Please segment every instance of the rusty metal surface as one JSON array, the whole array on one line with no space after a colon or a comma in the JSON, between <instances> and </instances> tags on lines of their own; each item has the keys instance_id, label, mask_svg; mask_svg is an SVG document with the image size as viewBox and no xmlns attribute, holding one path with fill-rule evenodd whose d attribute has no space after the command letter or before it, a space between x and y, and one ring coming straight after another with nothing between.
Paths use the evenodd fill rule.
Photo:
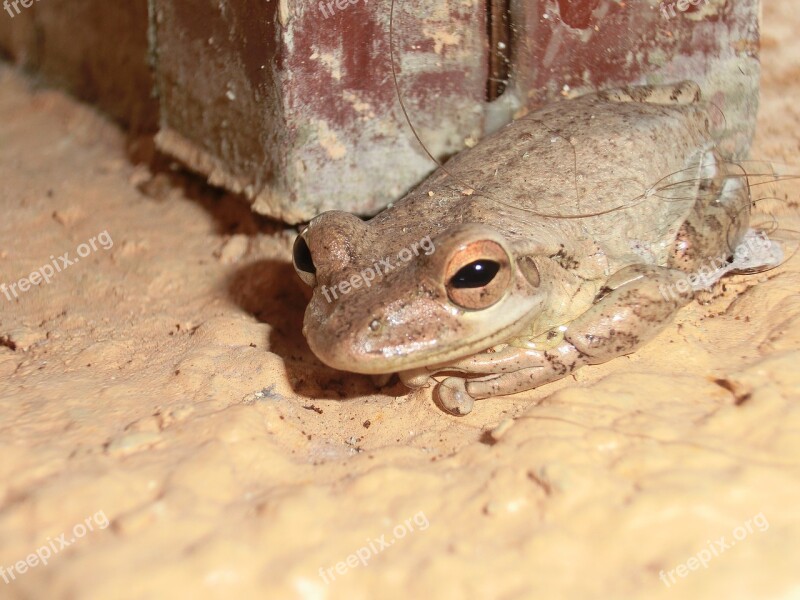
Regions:
<instances>
[{"instance_id":1,"label":"rusty metal surface","mask_svg":"<svg viewBox=\"0 0 800 600\"><path fill-rule=\"evenodd\" d=\"M157 139L160 147L223 186L246 195L258 212L291 222L305 221L321 211L337 208L363 213L376 212L436 167L414 139L400 111L391 71L389 52L389 1L314 3L291 0L225 3L201 0L184 9L172 0L152 0L157 80L161 98L162 130ZM425 143L438 157L460 151L481 135L487 70L484 2L449 0L445 2L398 3L395 12L396 67L408 108Z\"/></svg>"},{"instance_id":2,"label":"rusty metal surface","mask_svg":"<svg viewBox=\"0 0 800 600\"><path fill-rule=\"evenodd\" d=\"M412 133L399 106L389 58L390 0L135 0L114 3L103 0L49 0L34 4L12 18L0 12L0 51L82 98L95 103L133 129L153 130L160 109L158 145L215 184L245 195L258 212L296 224L330 208L372 214L400 196L435 167ZM753 134L758 100L759 0L397 0L394 12L394 49L399 87L414 126L430 152L441 159L468 147L512 118L551 101L607 87L694 79L719 110L715 117L723 150L735 157L745 156Z\"/></svg>"},{"instance_id":3,"label":"rusty metal surface","mask_svg":"<svg viewBox=\"0 0 800 600\"><path fill-rule=\"evenodd\" d=\"M721 108L717 116L723 150L737 157L746 156L755 128L759 83L759 0L543 0L539 2L512 0L512 10L515 27L515 47L514 68L517 90L528 107L536 107L563 96L573 96L597 89L632 84L658 84L690 79L699 82L705 97Z\"/></svg>"},{"instance_id":4,"label":"rusty metal surface","mask_svg":"<svg viewBox=\"0 0 800 600\"><path fill-rule=\"evenodd\" d=\"M255 5L244 0L224 9L207 0L189 10L176 11L173 0L155 0L156 52L163 113L161 146L217 183L248 195L257 211L291 222L303 221L327 209L342 209L365 214L375 212L422 178L434 165L419 147L399 110L389 62L389 0L316 4L291 0ZM426 146L439 158L457 152L512 118L549 101L606 87L694 79L720 110L717 117L721 146L733 156L745 156L753 133L758 99L758 1L676 0L674 10L656 0L500 0L438 3L427 1L397 3L395 10L397 64L400 88L413 122Z\"/></svg>"},{"instance_id":5,"label":"rusty metal surface","mask_svg":"<svg viewBox=\"0 0 800 600\"><path fill-rule=\"evenodd\" d=\"M277 3L255 0L221 3L216 0L197 0L193 2L150 0L152 50L161 109L160 131L156 139L162 149L180 159L193 169L207 176L210 182L247 195L272 185L281 154L286 152L286 131L282 124L279 82L272 64L278 53Z\"/></svg>"}]
</instances>

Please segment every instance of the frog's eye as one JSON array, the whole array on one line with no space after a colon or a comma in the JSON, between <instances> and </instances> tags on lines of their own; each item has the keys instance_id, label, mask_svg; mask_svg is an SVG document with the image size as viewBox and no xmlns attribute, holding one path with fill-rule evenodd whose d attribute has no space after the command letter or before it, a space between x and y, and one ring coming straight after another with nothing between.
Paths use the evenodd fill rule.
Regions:
<instances>
[{"instance_id":1,"label":"frog's eye","mask_svg":"<svg viewBox=\"0 0 800 600\"><path fill-rule=\"evenodd\" d=\"M462 248L451 258L446 271L445 284L449 299L459 307L472 310L478 310L490 307L503 296L511 280L511 273L509 259L505 250L497 242L486 240L471 243Z\"/></svg>"},{"instance_id":2,"label":"frog's eye","mask_svg":"<svg viewBox=\"0 0 800 600\"><path fill-rule=\"evenodd\" d=\"M293 264L296 271L302 280L308 285L312 287L316 284L316 270L310 250L307 243L301 233L296 239L293 248Z\"/></svg>"}]
</instances>

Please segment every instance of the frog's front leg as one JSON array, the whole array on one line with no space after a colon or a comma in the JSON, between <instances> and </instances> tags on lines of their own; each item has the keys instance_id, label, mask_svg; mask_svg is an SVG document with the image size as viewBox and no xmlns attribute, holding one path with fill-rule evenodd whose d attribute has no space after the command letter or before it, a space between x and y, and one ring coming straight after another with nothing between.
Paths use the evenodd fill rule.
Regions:
<instances>
[{"instance_id":1,"label":"frog's front leg","mask_svg":"<svg viewBox=\"0 0 800 600\"><path fill-rule=\"evenodd\" d=\"M686 277L686 273L662 267L635 265L620 271L610 278L608 284L594 305L569 324L560 343L552 349L541 351L508 347L501 353L484 353L472 359L465 359L442 370L493 374L473 379L447 377L437 389L438 400L445 410L454 414L468 414L475 399L518 393L560 379L583 365L600 363L633 352L658 334L669 322L673 315L694 297L689 287L677 284ZM493 370L491 358L495 354L500 354L497 370ZM508 367L513 364L518 369L508 372Z\"/></svg>"}]
</instances>

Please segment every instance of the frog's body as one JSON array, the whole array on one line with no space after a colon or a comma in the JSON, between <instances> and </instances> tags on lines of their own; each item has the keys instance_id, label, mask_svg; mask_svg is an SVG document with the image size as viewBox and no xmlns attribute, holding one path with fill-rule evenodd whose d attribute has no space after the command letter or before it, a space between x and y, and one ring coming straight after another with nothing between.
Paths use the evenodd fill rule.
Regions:
<instances>
[{"instance_id":1,"label":"frog's body","mask_svg":"<svg viewBox=\"0 0 800 600\"><path fill-rule=\"evenodd\" d=\"M691 292L662 293L706 261L733 251L748 227L749 193L739 173L731 173L715 149L706 106L699 102L698 86L687 82L673 86L612 91L557 103L514 122L453 159L404 198L367 222L342 212L324 213L312 221L299 240L298 271L316 289L306 314L304 330L312 349L323 362L342 370L374 374L398 372L408 385L422 385L435 373L455 373L439 387L439 401L451 412L462 414L471 410L473 399L518 392L554 380L585 364L599 363L634 350L658 333L692 296ZM429 236L436 251L393 266L380 280L329 303L320 291L334 286Z\"/></svg>"}]
</instances>

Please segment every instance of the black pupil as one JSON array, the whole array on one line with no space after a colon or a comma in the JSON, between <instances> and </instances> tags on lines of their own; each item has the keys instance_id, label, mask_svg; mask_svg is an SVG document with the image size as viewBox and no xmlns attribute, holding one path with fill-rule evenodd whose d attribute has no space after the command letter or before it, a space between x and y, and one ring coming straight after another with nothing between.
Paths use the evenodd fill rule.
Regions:
<instances>
[{"instance_id":1,"label":"black pupil","mask_svg":"<svg viewBox=\"0 0 800 600\"><path fill-rule=\"evenodd\" d=\"M494 279L500 268L500 264L494 261L488 260L478 260L463 267L453 276L450 283L453 287L461 289L466 288L477 288L486 286Z\"/></svg>"},{"instance_id":2,"label":"black pupil","mask_svg":"<svg viewBox=\"0 0 800 600\"><path fill-rule=\"evenodd\" d=\"M293 258L296 268L301 271L313 274L316 274L316 268L313 262L310 250L306 242L302 236L298 236L293 247Z\"/></svg>"}]
</instances>

